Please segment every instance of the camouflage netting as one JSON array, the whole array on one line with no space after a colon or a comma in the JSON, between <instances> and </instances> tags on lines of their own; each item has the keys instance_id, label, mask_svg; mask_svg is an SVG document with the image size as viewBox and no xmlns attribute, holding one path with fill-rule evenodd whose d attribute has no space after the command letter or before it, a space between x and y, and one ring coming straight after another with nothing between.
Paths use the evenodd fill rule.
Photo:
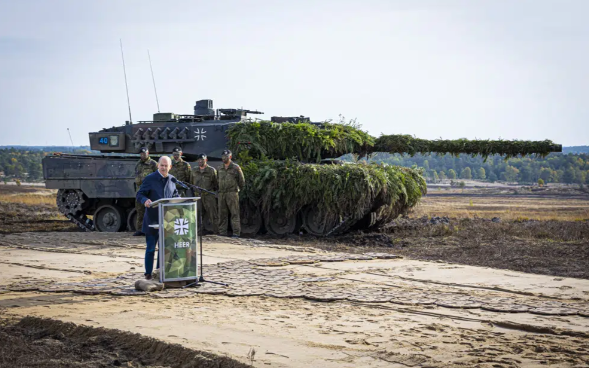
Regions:
<instances>
[{"instance_id":1,"label":"camouflage netting","mask_svg":"<svg viewBox=\"0 0 589 368\"><path fill-rule=\"evenodd\" d=\"M351 152L363 156L374 152L405 153L412 155L419 153L461 154L480 155L484 157L496 154L503 155L507 158L535 154L543 157L552 152L561 152L563 147L549 140L541 141L470 140L465 139L449 140L430 140L420 139L407 135L383 135L376 139L365 132L350 125L324 123L320 125L305 123L276 123L261 121L262 122L241 123L234 125L228 132L231 148L236 153L248 150L250 155L254 158L286 159L293 158L306 162L318 162L323 158L335 158Z\"/></svg>"},{"instance_id":2,"label":"camouflage netting","mask_svg":"<svg viewBox=\"0 0 589 368\"><path fill-rule=\"evenodd\" d=\"M275 123L263 121L262 122L240 123L235 125L229 129L228 134L231 149L235 153L246 150L255 158L265 157L279 160L284 159L295 158L307 162L318 162L325 157L338 157L351 152L366 154L374 144L374 139L365 132L346 125L324 123L321 127L308 123Z\"/></svg>"},{"instance_id":3,"label":"camouflage netting","mask_svg":"<svg viewBox=\"0 0 589 368\"><path fill-rule=\"evenodd\" d=\"M250 201L253 205L262 209L262 214L267 218L275 211L291 216L307 206L316 208L326 215L345 216L358 220L370 212L378 209L382 220L389 220L398 216L417 204L422 195L426 193L426 185L419 169L415 169L386 165L366 164L321 165L305 164L295 161L252 161L242 166L246 179L246 185L241 194L241 199Z\"/></svg>"},{"instance_id":4,"label":"camouflage netting","mask_svg":"<svg viewBox=\"0 0 589 368\"><path fill-rule=\"evenodd\" d=\"M427 154L433 152L441 154L449 153L456 156L462 153L474 156L479 155L486 157L497 154L505 156L506 159L520 155L524 156L534 154L544 157L551 152L558 152L562 151L562 146L556 144L549 140L541 141L516 141L494 140L469 140L465 139L451 140L428 140L416 138L408 135L383 135L376 140L372 151L415 155L416 153Z\"/></svg>"}]
</instances>

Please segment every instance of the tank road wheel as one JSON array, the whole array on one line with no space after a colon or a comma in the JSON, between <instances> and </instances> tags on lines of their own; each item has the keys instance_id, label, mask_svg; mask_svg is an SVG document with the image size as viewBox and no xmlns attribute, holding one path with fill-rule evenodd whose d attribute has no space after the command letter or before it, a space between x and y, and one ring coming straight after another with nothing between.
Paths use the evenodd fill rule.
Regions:
<instances>
[{"instance_id":1,"label":"tank road wheel","mask_svg":"<svg viewBox=\"0 0 589 368\"><path fill-rule=\"evenodd\" d=\"M326 216L320 211L316 208L308 207L303 211L302 216L302 225L307 232L312 235L319 236L324 236L328 234L336 225L335 221L334 221L329 218L331 216Z\"/></svg>"},{"instance_id":2,"label":"tank road wheel","mask_svg":"<svg viewBox=\"0 0 589 368\"><path fill-rule=\"evenodd\" d=\"M240 217L241 228L241 232L243 235L252 236L256 235L259 232L263 222L261 214L259 210L250 206L241 206Z\"/></svg>"},{"instance_id":3,"label":"tank road wheel","mask_svg":"<svg viewBox=\"0 0 589 368\"><path fill-rule=\"evenodd\" d=\"M137 212L135 208L133 208L129 213L127 217L127 230L132 232L136 231L136 226Z\"/></svg>"},{"instance_id":4,"label":"tank road wheel","mask_svg":"<svg viewBox=\"0 0 589 368\"><path fill-rule=\"evenodd\" d=\"M270 214L268 221L266 221L266 227L269 233L275 235L284 235L288 234L293 233L295 229L297 224L296 215L286 216L282 213L277 213L275 212Z\"/></svg>"},{"instance_id":5,"label":"tank road wheel","mask_svg":"<svg viewBox=\"0 0 589 368\"><path fill-rule=\"evenodd\" d=\"M120 207L113 205L104 205L99 207L94 214L94 224L97 231L104 232L117 232L122 230L126 224L125 225L125 220L124 211Z\"/></svg>"},{"instance_id":6,"label":"tank road wheel","mask_svg":"<svg viewBox=\"0 0 589 368\"><path fill-rule=\"evenodd\" d=\"M81 190L67 189L59 189L57 194L56 201L59 210L64 214L75 214L83 210L85 202L84 195Z\"/></svg>"}]
</instances>

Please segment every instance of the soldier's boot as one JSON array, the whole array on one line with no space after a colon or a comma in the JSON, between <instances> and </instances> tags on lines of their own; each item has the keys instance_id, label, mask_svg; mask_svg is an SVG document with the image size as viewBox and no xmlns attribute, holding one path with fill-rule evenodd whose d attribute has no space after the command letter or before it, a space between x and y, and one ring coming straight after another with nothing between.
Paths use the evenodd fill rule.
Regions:
<instances>
[{"instance_id":1,"label":"soldier's boot","mask_svg":"<svg viewBox=\"0 0 589 368\"><path fill-rule=\"evenodd\" d=\"M213 215L211 220L213 224L213 230L215 234L219 234L219 219L217 211L215 211L215 212Z\"/></svg>"},{"instance_id":2,"label":"soldier's boot","mask_svg":"<svg viewBox=\"0 0 589 368\"><path fill-rule=\"evenodd\" d=\"M236 238L240 237L240 232L241 228L240 219L239 196L240 195L236 192L232 193L228 193L227 200L226 199L227 206L231 215L231 224L233 235Z\"/></svg>"}]
</instances>

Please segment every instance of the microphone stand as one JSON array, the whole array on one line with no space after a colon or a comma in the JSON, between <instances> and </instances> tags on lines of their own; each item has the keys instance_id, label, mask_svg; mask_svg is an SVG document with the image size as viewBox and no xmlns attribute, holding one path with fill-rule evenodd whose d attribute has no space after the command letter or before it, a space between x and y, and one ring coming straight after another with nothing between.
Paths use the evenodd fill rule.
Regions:
<instances>
[{"instance_id":1,"label":"microphone stand","mask_svg":"<svg viewBox=\"0 0 589 368\"><path fill-rule=\"evenodd\" d=\"M211 194L217 197L217 193L210 191L188 183L177 180L177 184L179 184L186 189L190 189L199 190L201 199L201 210L198 211L199 217L199 228L200 258L200 276L197 281L184 286L181 288L186 288L192 286L198 286L199 282L206 282L226 286L230 286L225 283L205 280L203 274L203 270L204 266L203 261L202 235L204 231L202 217L202 209L204 209L204 204L202 201L202 193L203 191Z\"/></svg>"}]
</instances>

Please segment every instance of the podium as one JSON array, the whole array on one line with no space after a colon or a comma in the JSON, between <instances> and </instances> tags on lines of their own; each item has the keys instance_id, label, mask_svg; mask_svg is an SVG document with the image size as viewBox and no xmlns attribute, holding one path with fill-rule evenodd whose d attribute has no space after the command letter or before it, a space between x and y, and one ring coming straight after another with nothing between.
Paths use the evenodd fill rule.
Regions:
<instances>
[{"instance_id":1,"label":"podium","mask_svg":"<svg viewBox=\"0 0 589 368\"><path fill-rule=\"evenodd\" d=\"M197 203L200 197L170 198L160 199L151 203L152 208L158 208L158 224L148 226L159 229L158 253L159 261L159 282L166 282L191 280L197 283L199 278L198 273L197 240L199 221Z\"/></svg>"}]
</instances>

